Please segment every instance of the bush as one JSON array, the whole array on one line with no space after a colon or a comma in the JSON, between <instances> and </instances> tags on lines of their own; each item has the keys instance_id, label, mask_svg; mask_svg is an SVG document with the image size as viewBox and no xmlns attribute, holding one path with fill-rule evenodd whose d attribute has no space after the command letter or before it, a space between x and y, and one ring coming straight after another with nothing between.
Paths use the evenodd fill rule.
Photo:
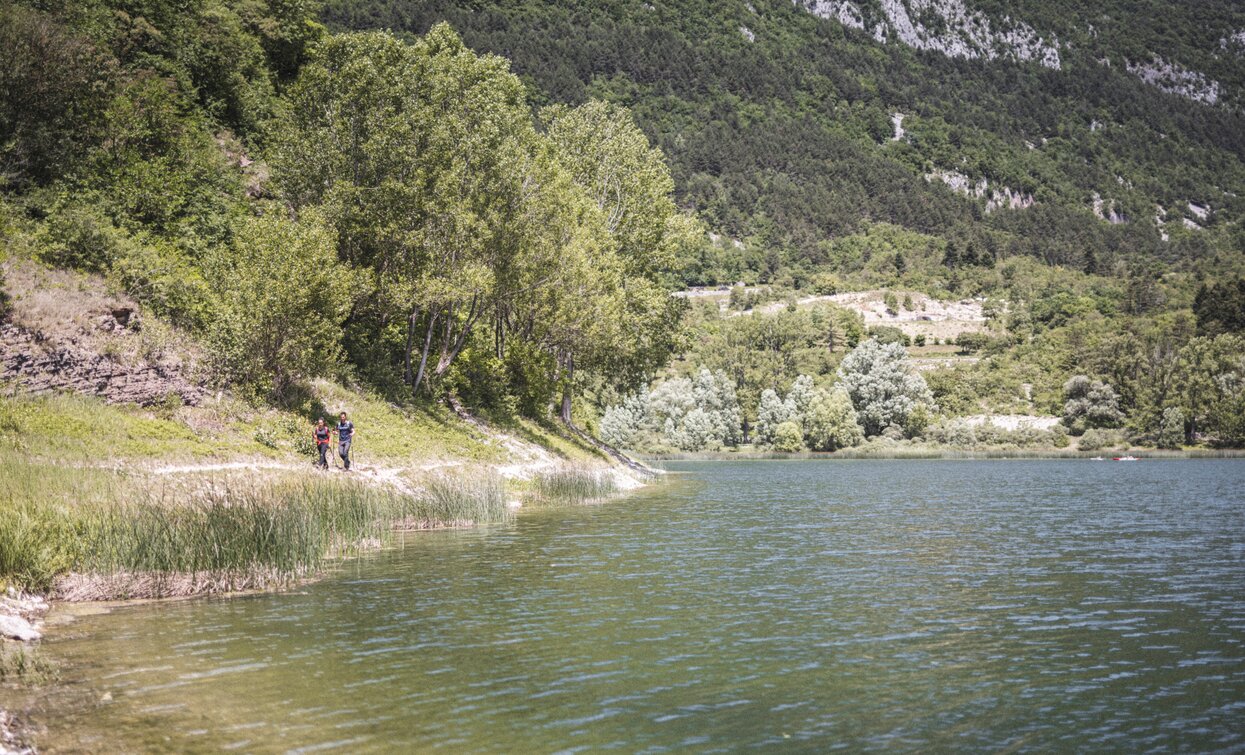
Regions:
<instances>
[{"instance_id":1,"label":"bush","mask_svg":"<svg viewBox=\"0 0 1245 755\"><path fill-rule=\"evenodd\" d=\"M968 353L979 351L987 346L990 341L988 334L979 332L962 332L955 338L955 344L960 347L963 353Z\"/></svg>"},{"instance_id":2,"label":"bush","mask_svg":"<svg viewBox=\"0 0 1245 755\"><path fill-rule=\"evenodd\" d=\"M1063 413L1063 423L1075 432L1093 428L1109 428L1119 427L1124 418L1118 406L1118 397L1110 385L1100 381L1091 381L1086 375L1076 375L1064 385L1065 403Z\"/></svg>"},{"instance_id":3,"label":"bush","mask_svg":"<svg viewBox=\"0 0 1245 755\"><path fill-rule=\"evenodd\" d=\"M840 389L829 392L822 390L815 394L805 415L803 425L808 448L819 451L834 451L842 448L858 446L865 438L850 399L846 392Z\"/></svg>"},{"instance_id":4,"label":"bush","mask_svg":"<svg viewBox=\"0 0 1245 755\"><path fill-rule=\"evenodd\" d=\"M1078 449L1084 451L1096 451L1101 449L1113 447L1119 444L1122 440L1118 431L1104 429L1092 428L1085 431L1078 442Z\"/></svg>"},{"instance_id":5,"label":"bush","mask_svg":"<svg viewBox=\"0 0 1245 755\"><path fill-rule=\"evenodd\" d=\"M910 339L903 331L896 327L883 325L879 326L874 326L868 329L868 336L882 344L899 344L906 347L910 344Z\"/></svg>"},{"instance_id":6,"label":"bush","mask_svg":"<svg viewBox=\"0 0 1245 755\"><path fill-rule=\"evenodd\" d=\"M356 294L355 276L338 262L334 245L327 231L313 221L294 222L275 213L247 221L239 230L232 249L222 251L210 262L211 278L219 299L219 313L211 333L215 359L222 374L258 392L280 398L298 380L327 374L337 366L341 351L342 325Z\"/></svg>"},{"instance_id":7,"label":"bush","mask_svg":"<svg viewBox=\"0 0 1245 755\"><path fill-rule=\"evenodd\" d=\"M775 428L772 445L773 449L780 452L796 453L804 450L803 432L799 423L789 420L780 424Z\"/></svg>"}]
</instances>

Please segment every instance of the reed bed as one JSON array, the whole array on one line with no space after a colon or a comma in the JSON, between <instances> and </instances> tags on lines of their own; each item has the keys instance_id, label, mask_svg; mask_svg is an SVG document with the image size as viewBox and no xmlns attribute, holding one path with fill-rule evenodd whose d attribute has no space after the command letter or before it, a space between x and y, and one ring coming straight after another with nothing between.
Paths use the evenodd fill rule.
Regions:
<instances>
[{"instance_id":1,"label":"reed bed","mask_svg":"<svg viewBox=\"0 0 1245 755\"><path fill-rule=\"evenodd\" d=\"M589 503L607 498L619 492L617 482L610 470L584 465L567 465L550 471L539 473L534 476L531 495L537 502L548 504L580 504Z\"/></svg>"},{"instance_id":2,"label":"reed bed","mask_svg":"<svg viewBox=\"0 0 1245 755\"><path fill-rule=\"evenodd\" d=\"M463 471L450 471L434 474L425 479L423 490L416 496L405 496L398 500L400 508L393 520L403 529L425 529L435 526L469 526L482 523L502 521L512 515L506 504L506 490L504 480L494 469Z\"/></svg>"},{"instance_id":3,"label":"reed bed","mask_svg":"<svg viewBox=\"0 0 1245 755\"><path fill-rule=\"evenodd\" d=\"M494 472L435 477L419 495L405 495L350 480L317 478L264 480L208 479L190 486L152 488L152 482L102 470L58 470L18 463L0 470L0 545L0 583L77 600L167 596L254 589L297 580L318 571L325 562L384 544L395 527L418 521L422 527L486 523L507 517L504 483Z\"/></svg>"}]
</instances>

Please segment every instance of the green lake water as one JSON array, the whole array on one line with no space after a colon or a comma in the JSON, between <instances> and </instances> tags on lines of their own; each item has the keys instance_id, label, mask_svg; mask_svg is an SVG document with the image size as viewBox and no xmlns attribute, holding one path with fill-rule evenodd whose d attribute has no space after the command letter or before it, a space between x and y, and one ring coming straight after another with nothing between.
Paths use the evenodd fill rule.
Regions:
<instances>
[{"instance_id":1,"label":"green lake water","mask_svg":"<svg viewBox=\"0 0 1245 755\"><path fill-rule=\"evenodd\" d=\"M52 628L45 652L66 664L64 690L76 703L49 715L42 751L449 752L676 752L876 750L1005 751L1245 751L1245 462L1200 460L1127 463L1076 461L792 461L678 463L665 483L601 506L526 512L509 524L476 530L413 534L399 547L347 564L320 582L286 593L123 607Z\"/></svg>"}]
</instances>

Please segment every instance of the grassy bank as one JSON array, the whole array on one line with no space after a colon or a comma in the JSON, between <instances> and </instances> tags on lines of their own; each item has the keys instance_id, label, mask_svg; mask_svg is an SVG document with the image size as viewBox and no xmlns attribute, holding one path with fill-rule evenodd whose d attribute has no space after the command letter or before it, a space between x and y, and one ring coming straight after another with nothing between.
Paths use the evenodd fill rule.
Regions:
<instances>
[{"instance_id":1,"label":"grassy bank","mask_svg":"<svg viewBox=\"0 0 1245 755\"><path fill-rule=\"evenodd\" d=\"M499 521L507 517L504 482L489 470L436 475L419 493L407 494L345 478L286 475L263 479L213 476L168 481L107 469L48 468L45 464L16 461L0 467L0 523L0 583L72 600L167 596L258 588L287 583L317 572L328 561L385 543L396 526L460 525Z\"/></svg>"}]
</instances>

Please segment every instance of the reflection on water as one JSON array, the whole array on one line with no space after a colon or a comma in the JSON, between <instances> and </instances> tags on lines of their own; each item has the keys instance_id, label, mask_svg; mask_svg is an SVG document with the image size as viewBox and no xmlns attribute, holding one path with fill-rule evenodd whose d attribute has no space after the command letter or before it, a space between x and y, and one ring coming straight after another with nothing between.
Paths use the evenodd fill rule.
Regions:
<instances>
[{"instance_id":1,"label":"reflection on water","mask_svg":"<svg viewBox=\"0 0 1245 755\"><path fill-rule=\"evenodd\" d=\"M724 751L771 745L792 749L1245 749L1245 463L1221 461L1112 463L818 461L678 464L675 479L624 501L586 509L528 513L504 528L415 534L404 546L349 565L332 578L291 593L131 607L82 618L54 632L48 651L71 661L71 688L102 702L53 719L44 750L293 751Z\"/></svg>"}]
</instances>

